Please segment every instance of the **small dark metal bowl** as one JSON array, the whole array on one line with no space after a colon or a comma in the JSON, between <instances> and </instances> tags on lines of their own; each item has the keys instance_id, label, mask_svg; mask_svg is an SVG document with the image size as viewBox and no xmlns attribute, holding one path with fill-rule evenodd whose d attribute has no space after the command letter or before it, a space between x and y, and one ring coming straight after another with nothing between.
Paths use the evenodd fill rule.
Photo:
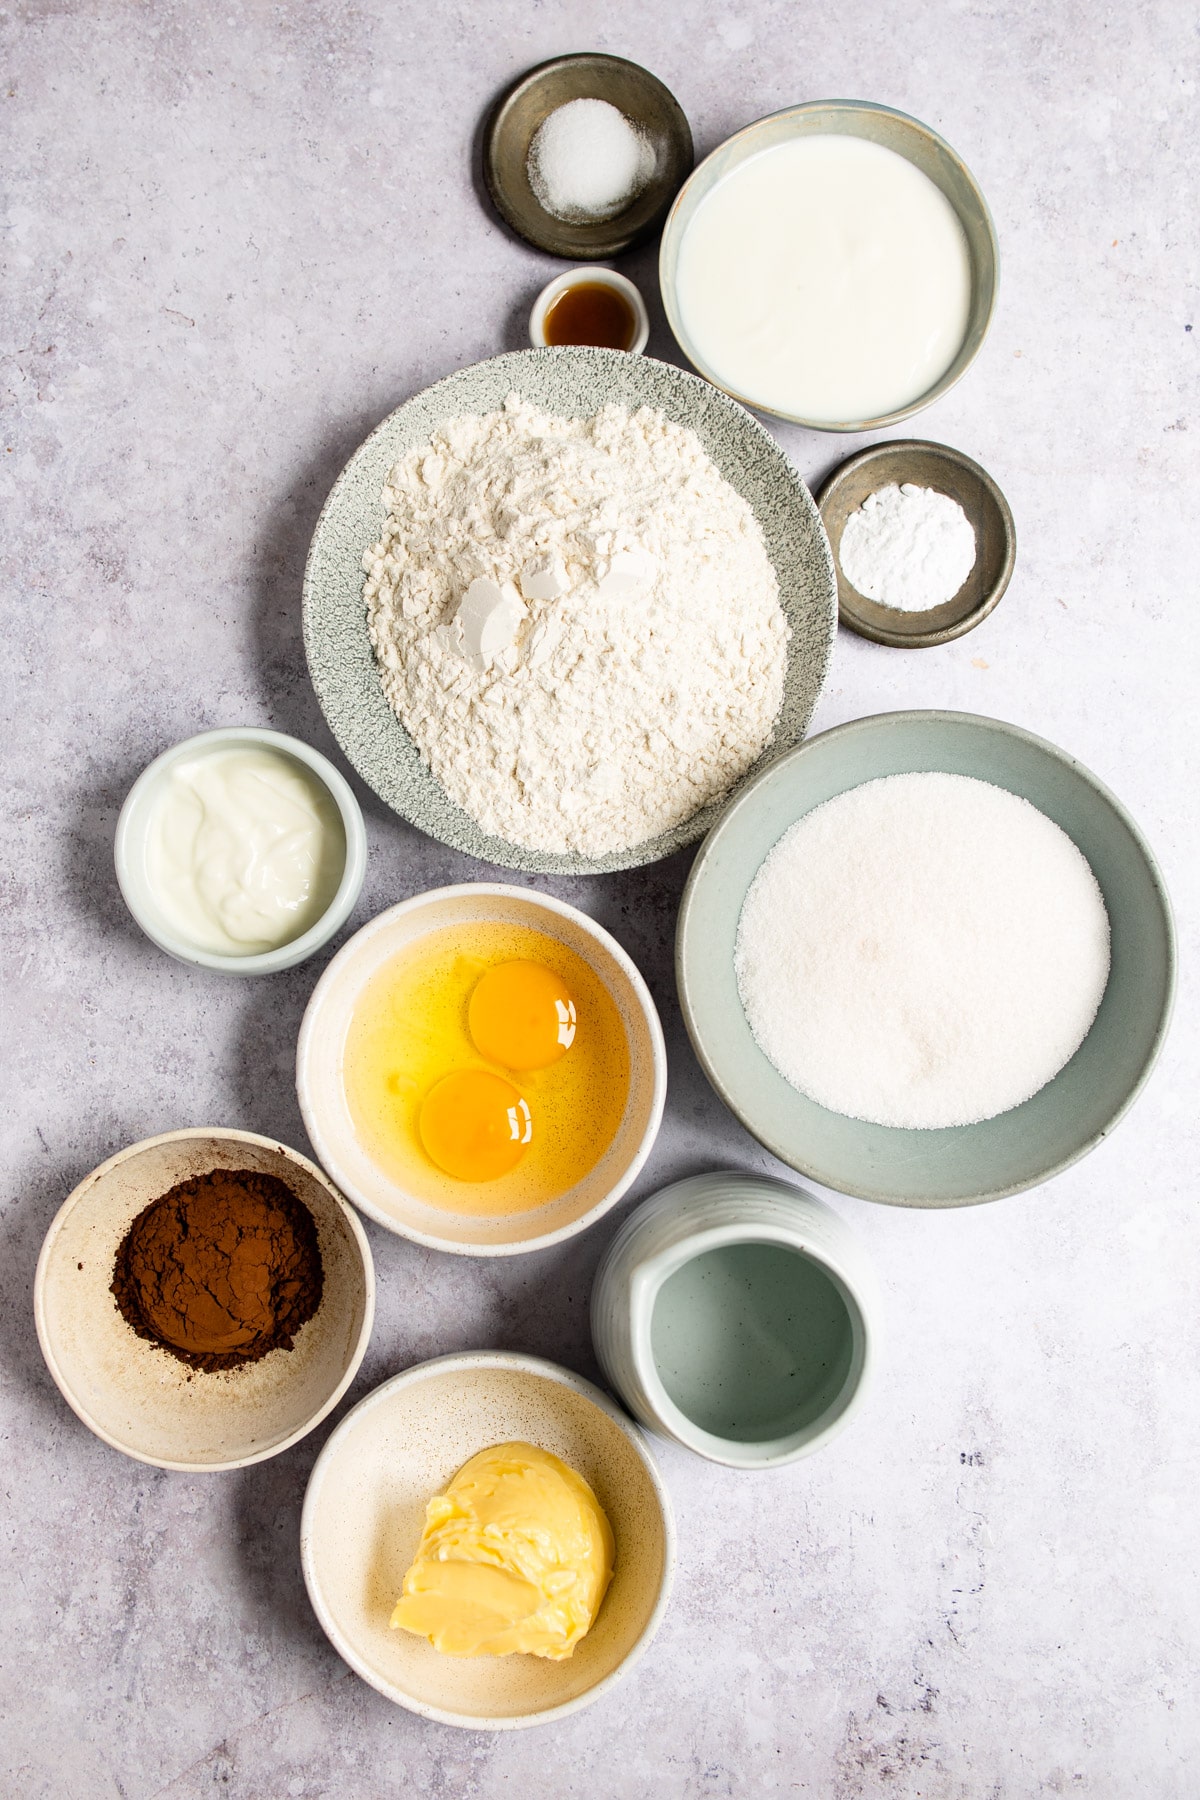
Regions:
<instances>
[{"instance_id":1,"label":"small dark metal bowl","mask_svg":"<svg viewBox=\"0 0 1200 1800\"><path fill-rule=\"evenodd\" d=\"M621 58L593 52L556 58L529 71L500 100L488 124L483 144L483 174L497 212L516 233L539 249L576 261L609 258L652 235L660 226L678 190L692 169L695 156L688 119L669 90L645 68ZM579 98L603 99L616 107L651 140L657 162L652 180L619 215L593 223L568 222L548 213L537 200L529 181L527 163L531 140L546 117L560 106Z\"/></svg>"},{"instance_id":2,"label":"small dark metal bowl","mask_svg":"<svg viewBox=\"0 0 1200 1800\"><path fill-rule=\"evenodd\" d=\"M946 643L969 632L993 611L1006 590L1015 564L1016 536L1012 513L1002 492L986 471L958 450L929 441L896 439L869 447L844 462L824 481L816 500L830 543L836 571L840 623L872 641L894 647L929 647ZM843 574L839 547L846 521L874 491L889 484L929 487L957 502L973 526L976 537L976 562L960 590L943 604L915 613L888 607L861 595Z\"/></svg>"}]
</instances>

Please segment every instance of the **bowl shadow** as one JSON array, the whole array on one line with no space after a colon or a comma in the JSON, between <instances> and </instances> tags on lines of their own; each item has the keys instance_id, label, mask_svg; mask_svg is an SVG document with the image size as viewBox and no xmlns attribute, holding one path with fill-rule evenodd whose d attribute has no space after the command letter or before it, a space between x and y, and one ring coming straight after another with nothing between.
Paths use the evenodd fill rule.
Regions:
<instances>
[{"instance_id":1,"label":"bowl shadow","mask_svg":"<svg viewBox=\"0 0 1200 1800\"><path fill-rule=\"evenodd\" d=\"M58 1156L47 1149L42 1159L30 1164L13 1185L21 1205L12 1207L0 1262L0 1366L9 1380L22 1388L39 1423L44 1422L47 1430L57 1430L66 1419L82 1431L44 1363L34 1323L33 1298L35 1271L44 1238L59 1207L95 1164L88 1154ZM114 1144L103 1152L105 1157L124 1140L120 1130L113 1130Z\"/></svg>"},{"instance_id":2,"label":"bowl shadow","mask_svg":"<svg viewBox=\"0 0 1200 1800\"><path fill-rule=\"evenodd\" d=\"M322 1425L299 1443L279 1455L240 1471L234 1507L235 1550L245 1589L256 1615L273 1621L276 1629L285 1634L290 1644L300 1642L335 1659L335 1655L309 1602L300 1560L300 1524L305 1491L311 1471L327 1436L346 1407L346 1401Z\"/></svg>"},{"instance_id":3,"label":"bowl shadow","mask_svg":"<svg viewBox=\"0 0 1200 1800\"><path fill-rule=\"evenodd\" d=\"M494 207L484 172L486 142L495 116L510 92L528 71L522 70L512 75L493 91L480 111L472 136L470 156L470 169L472 185L476 197L490 224L511 242L535 254L551 259L551 253L540 250L514 230ZM527 346L527 337L515 345L505 344L505 348L518 348Z\"/></svg>"},{"instance_id":4,"label":"bowl shadow","mask_svg":"<svg viewBox=\"0 0 1200 1800\"><path fill-rule=\"evenodd\" d=\"M267 515L268 524L257 547L254 572L254 631L257 653L255 664L272 725L320 747L345 772L348 768L323 717L310 681L304 647L300 599L308 550L317 521L333 483L355 450L391 408L385 405L383 410L363 409L327 435L319 449L303 463ZM366 790L352 771L349 776L360 799Z\"/></svg>"},{"instance_id":5,"label":"bowl shadow","mask_svg":"<svg viewBox=\"0 0 1200 1800\"><path fill-rule=\"evenodd\" d=\"M296 1043L304 1010L317 979L337 946L333 942L303 964L271 976L245 980L246 995L239 1019L233 1058L241 1116L254 1121L253 1129L312 1156L297 1100L295 1084Z\"/></svg>"},{"instance_id":6,"label":"bowl shadow","mask_svg":"<svg viewBox=\"0 0 1200 1800\"><path fill-rule=\"evenodd\" d=\"M151 754L128 754L113 762L109 772L74 796L74 812L65 834L61 889L71 909L84 921L90 934L98 928L107 944L119 939L143 955L149 943L126 906L117 880L113 850L118 815L130 788L150 760L169 744L164 741Z\"/></svg>"}]
</instances>

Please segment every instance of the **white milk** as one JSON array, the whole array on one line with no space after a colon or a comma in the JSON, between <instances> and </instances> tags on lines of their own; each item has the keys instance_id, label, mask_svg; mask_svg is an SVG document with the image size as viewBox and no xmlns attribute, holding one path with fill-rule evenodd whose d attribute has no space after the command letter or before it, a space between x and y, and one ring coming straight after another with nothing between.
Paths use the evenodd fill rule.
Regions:
<instances>
[{"instance_id":1,"label":"white milk","mask_svg":"<svg viewBox=\"0 0 1200 1800\"><path fill-rule=\"evenodd\" d=\"M721 385L768 409L830 424L870 419L904 407L929 390L952 364L965 336L970 298L970 264L966 239L953 208L937 186L903 156L853 135L823 134L800 138L760 152L731 173L703 200L681 243L676 280L681 322L700 360Z\"/></svg>"}]
</instances>

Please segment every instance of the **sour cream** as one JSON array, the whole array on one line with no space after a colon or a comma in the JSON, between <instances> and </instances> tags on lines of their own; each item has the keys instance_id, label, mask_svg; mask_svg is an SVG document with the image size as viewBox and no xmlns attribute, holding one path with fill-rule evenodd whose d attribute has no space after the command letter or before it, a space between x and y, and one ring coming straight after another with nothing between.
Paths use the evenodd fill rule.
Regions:
<instances>
[{"instance_id":1,"label":"sour cream","mask_svg":"<svg viewBox=\"0 0 1200 1800\"><path fill-rule=\"evenodd\" d=\"M717 382L753 405L823 424L847 424L879 417L918 401L952 365L965 336L972 289L967 240L953 208L939 188L906 158L864 138L830 133L801 137L762 151L732 171L701 203L679 246L676 285L681 324L700 363Z\"/></svg>"},{"instance_id":2,"label":"sour cream","mask_svg":"<svg viewBox=\"0 0 1200 1800\"><path fill-rule=\"evenodd\" d=\"M270 748L233 747L206 752L172 766L162 781L147 834L145 872L165 924L198 949L221 955L254 955L299 938L325 914L337 891L346 862L345 832L337 806L321 780L294 759Z\"/></svg>"}]
</instances>

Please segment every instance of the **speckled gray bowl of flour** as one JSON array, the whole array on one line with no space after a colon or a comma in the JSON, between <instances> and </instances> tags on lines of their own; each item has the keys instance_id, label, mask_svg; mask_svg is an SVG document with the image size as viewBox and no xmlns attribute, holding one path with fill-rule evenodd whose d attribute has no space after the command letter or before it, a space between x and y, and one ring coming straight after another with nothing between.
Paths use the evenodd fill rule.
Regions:
<instances>
[{"instance_id":1,"label":"speckled gray bowl of flour","mask_svg":"<svg viewBox=\"0 0 1200 1800\"><path fill-rule=\"evenodd\" d=\"M690 373L650 359L607 350L571 347L509 353L472 366L430 387L385 419L353 456L331 490L314 533L305 574L303 602L304 638L311 677L322 710L342 750L363 778L390 807L431 836L491 864L543 873L599 873L651 863L703 837L732 795L767 763L802 740L825 680L836 624L836 585L829 545L812 496L773 439L744 408ZM393 464L451 417L494 413L513 391L548 412L570 417L591 415L606 405L659 407L669 420L694 430L717 469L754 510L779 582L780 602L791 630L784 695L773 742L732 791L673 828L636 846L597 858L536 851L488 834L443 791L385 698L368 631L363 594L362 552L377 539L384 512L381 494Z\"/></svg>"}]
</instances>

